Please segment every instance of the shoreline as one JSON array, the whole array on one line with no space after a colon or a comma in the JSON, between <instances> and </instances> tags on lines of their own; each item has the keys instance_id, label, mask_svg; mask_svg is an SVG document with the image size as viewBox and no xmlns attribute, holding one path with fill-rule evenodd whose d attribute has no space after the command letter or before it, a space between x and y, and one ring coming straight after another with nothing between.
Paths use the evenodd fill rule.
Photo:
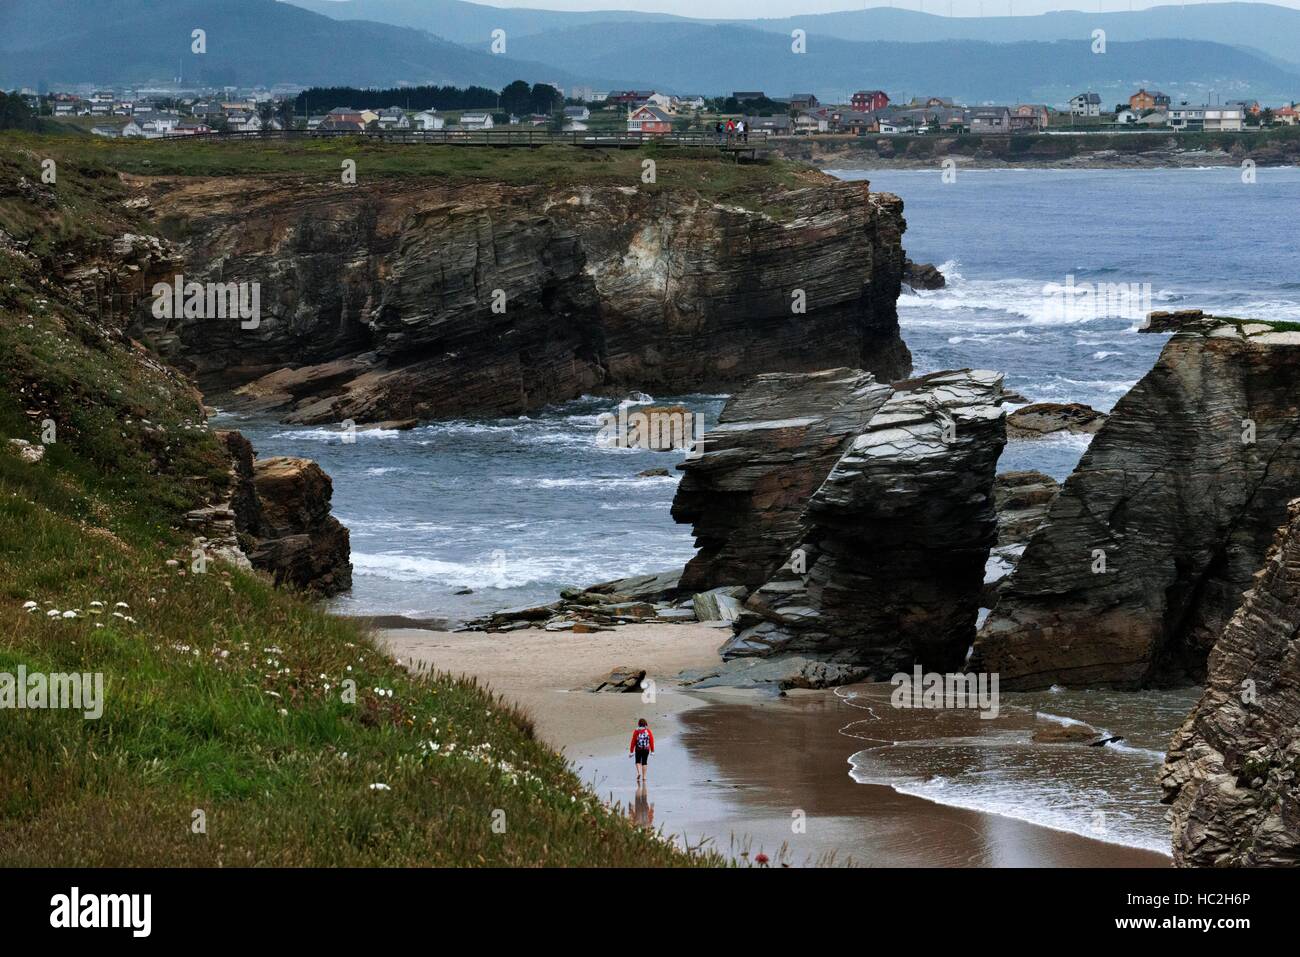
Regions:
<instances>
[{"instance_id":1,"label":"shoreline","mask_svg":"<svg viewBox=\"0 0 1300 957\"><path fill-rule=\"evenodd\" d=\"M784 696L736 690L689 691L671 681L679 671L715 663L724 636L718 627L675 625L629 625L610 632L580 635L532 630L494 634L403 629L375 630L375 642L406 665L467 674L521 706L534 721L540 738L566 756L584 781L605 800L689 847L703 842L734 857L763 850L775 863L883 866L1029 866L1168 867L1171 860L1160 853L983 810L968 809L901 792L888 784L857 783L849 758L862 750L842 730L853 711L834 691L793 691ZM626 742L638 717L645 716L656 734L646 794L637 794ZM620 665L643 669L656 684L653 702L636 693L593 693L583 690Z\"/></svg>"}]
</instances>

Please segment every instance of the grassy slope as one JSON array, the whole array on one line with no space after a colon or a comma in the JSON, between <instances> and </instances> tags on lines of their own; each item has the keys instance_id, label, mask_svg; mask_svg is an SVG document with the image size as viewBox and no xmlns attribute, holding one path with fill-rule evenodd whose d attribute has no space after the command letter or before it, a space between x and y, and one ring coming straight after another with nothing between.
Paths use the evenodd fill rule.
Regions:
<instances>
[{"instance_id":1,"label":"grassy slope","mask_svg":"<svg viewBox=\"0 0 1300 957\"><path fill-rule=\"evenodd\" d=\"M53 157L74 160L82 165L138 174L217 176L258 174L320 177L338 181L343 160L355 160L358 178L433 177L456 183L482 180L517 184L626 185L652 192L663 189L688 189L710 197L743 197L745 193L773 186L796 186L822 175L787 161L738 165L707 151L689 153L672 148L647 147L639 150L590 150L567 147L515 148L404 145L350 138L281 141L277 140L230 142L113 140L97 137L43 137L14 135L14 140ZM642 183L642 161L651 156L657 163L656 183Z\"/></svg>"},{"instance_id":2,"label":"grassy slope","mask_svg":"<svg viewBox=\"0 0 1300 957\"><path fill-rule=\"evenodd\" d=\"M635 827L584 789L559 756L535 740L528 719L471 682L442 675L413 676L374 649L363 633L253 576L210 564L206 574L186 574L189 556L176 517L222 486L225 464L190 386L113 330L92 320L47 277L51 257L85 258L109 236L142 226L121 208L117 178L103 174L107 153L84 165L62 157L57 189L18 193L17 178L38 181L45 140L0 136L0 228L35 252L24 257L0 243L0 447L13 436L36 441L41 419L55 419L59 434L40 463L27 464L0 448L0 671L103 672L106 684L104 715L96 722L71 711L0 710L0 865L671 865L718 862L716 858L686 855ZM343 703L340 686L355 679L358 703ZM206 813L207 834L191 832L196 808ZM74 619L46 617L49 609L78 611ZM491 828L497 810L504 811L505 833Z\"/></svg>"}]
</instances>

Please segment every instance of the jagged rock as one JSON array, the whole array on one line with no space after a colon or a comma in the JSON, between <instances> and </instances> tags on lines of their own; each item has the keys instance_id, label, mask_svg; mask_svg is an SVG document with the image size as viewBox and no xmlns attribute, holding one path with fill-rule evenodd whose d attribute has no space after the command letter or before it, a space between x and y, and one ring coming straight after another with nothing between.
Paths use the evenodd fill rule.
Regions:
<instances>
[{"instance_id":1,"label":"jagged rock","mask_svg":"<svg viewBox=\"0 0 1300 957\"><path fill-rule=\"evenodd\" d=\"M1004 690L1042 688L1053 684L1129 688L1201 680L1208 651L1237 606L1300 482L1300 431L1296 430L1300 353L1269 326L1192 314L1179 322L1152 370L1119 402L1051 506L1047 520L1034 535L977 639L971 668L998 672ZM1153 328L1167 329L1173 321L1156 313Z\"/></svg>"},{"instance_id":2,"label":"jagged rock","mask_svg":"<svg viewBox=\"0 0 1300 957\"><path fill-rule=\"evenodd\" d=\"M1082 403L1057 403L1045 402L1028 405L1007 415L1007 434L1010 439L1037 438L1058 432L1065 432L1091 434L1097 432L1106 421L1107 416Z\"/></svg>"},{"instance_id":3,"label":"jagged rock","mask_svg":"<svg viewBox=\"0 0 1300 957\"><path fill-rule=\"evenodd\" d=\"M911 357L898 332L896 306L903 268L901 199L813 173L794 187L756 181L732 202L669 183L653 192L615 184L583 186L371 179L349 190L294 188L277 179L246 177L235 190L195 177L155 183L149 215L183 224L186 280L261 283L261 317L254 330L233 322L161 321L141 306L134 332L154 342L168 360L189 367L209 394L239 388L250 404L302 423L515 414L591 392L635 388L670 394L725 387L764 371L802 371L849 363L892 379L909 373ZM802 290L806 312L791 310L793 291ZM504 293L507 312L494 309L496 289Z\"/></svg>"},{"instance_id":4,"label":"jagged rock","mask_svg":"<svg viewBox=\"0 0 1300 957\"><path fill-rule=\"evenodd\" d=\"M998 521L997 546L1004 546L1026 543L1045 518L1052 502L1059 491L1059 483L1048 475L1035 471L1012 471L998 474L995 479L994 498Z\"/></svg>"},{"instance_id":5,"label":"jagged rock","mask_svg":"<svg viewBox=\"0 0 1300 957\"><path fill-rule=\"evenodd\" d=\"M1002 377L1000 373L964 370L934 374L894 385L896 390L853 441L810 499L802 524L800 548L774 577L749 598L736 635L722 647L724 658L796 653L851 663L880 678L917 664L933 671L958 670L973 639L988 553L996 537L993 486L996 461L1005 443L1004 414L999 405Z\"/></svg>"},{"instance_id":6,"label":"jagged rock","mask_svg":"<svg viewBox=\"0 0 1300 957\"><path fill-rule=\"evenodd\" d=\"M260 508L261 522L256 542L248 552L254 567L270 572L276 582L325 595L334 595L351 587L352 570L348 530L329 512L333 482L315 462L302 458L274 457L254 461L254 484Z\"/></svg>"},{"instance_id":7,"label":"jagged rock","mask_svg":"<svg viewBox=\"0 0 1300 957\"><path fill-rule=\"evenodd\" d=\"M680 580L682 572L679 568L626 578L596 584L581 590L582 593L595 596L597 601L640 601L653 602L675 597L681 593Z\"/></svg>"},{"instance_id":8,"label":"jagged rock","mask_svg":"<svg viewBox=\"0 0 1300 957\"><path fill-rule=\"evenodd\" d=\"M637 478L666 477L670 477L670 473L668 469L664 468L650 468L637 473Z\"/></svg>"},{"instance_id":9,"label":"jagged rock","mask_svg":"<svg viewBox=\"0 0 1300 957\"><path fill-rule=\"evenodd\" d=\"M678 675L677 681L680 685L697 689L728 688L783 690L826 688L865 680L869 675L868 669L842 662L829 662L798 655L787 655L763 659L753 658L739 658L726 661L712 667L685 671Z\"/></svg>"},{"instance_id":10,"label":"jagged rock","mask_svg":"<svg viewBox=\"0 0 1300 957\"><path fill-rule=\"evenodd\" d=\"M914 289L929 290L944 288L946 284L946 276L933 264L918 264L909 259L904 262L903 282Z\"/></svg>"},{"instance_id":11,"label":"jagged rock","mask_svg":"<svg viewBox=\"0 0 1300 957\"><path fill-rule=\"evenodd\" d=\"M739 618L741 610L741 601L748 595L748 589L736 586L725 586L694 595L692 601L694 616L698 621L734 621Z\"/></svg>"},{"instance_id":12,"label":"jagged rock","mask_svg":"<svg viewBox=\"0 0 1300 957\"><path fill-rule=\"evenodd\" d=\"M598 693L602 692L633 693L641 690L641 684L647 673L645 669L636 669L625 666L621 666L614 669L604 678L588 690Z\"/></svg>"},{"instance_id":13,"label":"jagged rock","mask_svg":"<svg viewBox=\"0 0 1300 957\"><path fill-rule=\"evenodd\" d=\"M726 585L759 586L789 558L801 535L800 518L805 506L843 452L892 393L892 389L863 371L839 368L814 373L761 375L727 402L716 426L705 435L702 455L678 466L684 472L671 509L675 521L693 524L698 554L687 564L680 581L683 591L700 592Z\"/></svg>"},{"instance_id":14,"label":"jagged rock","mask_svg":"<svg viewBox=\"0 0 1300 957\"><path fill-rule=\"evenodd\" d=\"M1170 744L1161 776L1165 802L1170 804L1174 862L1180 866L1300 866L1300 643L1295 639L1300 626L1300 500L1295 500L1244 600L1210 652L1205 692Z\"/></svg>"}]
</instances>

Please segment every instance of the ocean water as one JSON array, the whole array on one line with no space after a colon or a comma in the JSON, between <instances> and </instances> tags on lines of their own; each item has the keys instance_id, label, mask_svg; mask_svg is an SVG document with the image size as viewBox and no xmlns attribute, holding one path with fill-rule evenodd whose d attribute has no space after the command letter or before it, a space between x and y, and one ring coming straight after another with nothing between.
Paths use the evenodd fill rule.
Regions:
<instances>
[{"instance_id":1,"label":"ocean water","mask_svg":"<svg viewBox=\"0 0 1300 957\"><path fill-rule=\"evenodd\" d=\"M685 454L608 447L599 442L600 414L617 410L615 398L580 398L529 416L429 423L408 431L359 431L349 444L337 427L301 427L223 413L213 423L241 429L261 456L292 455L315 459L334 480L333 511L350 530L354 576L353 591L331 600L332 611L349 615L399 615L460 621L498 610L556 600L558 589L683 565L694 553L689 527L674 524L669 512L680 476L675 467ZM690 395L666 398L697 411L711 428L726 399L722 396ZM638 477L639 471L667 468L669 477ZM630 412L652 398L636 393Z\"/></svg>"},{"instance_id":2,"label":"ocean water","mask_svg":"<svg viewBox=\"0 0 1300 957\"><path fill-rule=\"evenodd\" d=\"M1137 333L1146 309L1196 308L1243 317L1300 321L1300 275L1294 262L1300 210L1300 169L1259 169L1255 184L1243 183L1238 169L1150 171L963 171L946 184L938 171L844 172L904 197L909 228L904 241L911 259L939 264L949 281L944 290L903 294L899 317L918 372L957 367L997 368L1030 401L1080 401L1106 411L1150 368L1167 337ZM603 448L597 443L598 415L617 406L614 400L587 397L519 418L433 422L408 432L362 433L348 445L336 429L295 427L262 420L221 417L244 431L260 454L314 457L335 480L334 511L352 531L354 590L332 601L336 612L462 619L498 609L552 600L559 588L680 565L693 555L692 536L669 515L682 454ZM1025 724L948 728L942 715L847 751L854 780L887 783L904 793L1139 847L1167 850L1167 833L1154 779L1169 735L1196 696L1187 691L1126 696L1083 692L1007 697L1020 717L1083 720L1126 736L1124 745L1099 749L1031 746ZM1000 469L1036 468L1063 480L1087 446L1088 436L1009 443ZM682 403L714 422L725 396L653 396L656 402ZM638 471L665 467L667 478L637 478Z\"/></svg>"}]
</instances>

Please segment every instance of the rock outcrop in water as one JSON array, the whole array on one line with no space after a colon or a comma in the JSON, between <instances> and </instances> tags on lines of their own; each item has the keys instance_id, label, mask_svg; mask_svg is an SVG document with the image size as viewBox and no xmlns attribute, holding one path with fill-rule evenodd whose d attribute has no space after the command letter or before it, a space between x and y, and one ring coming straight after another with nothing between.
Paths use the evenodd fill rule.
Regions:
<instances>
[{"instance_id":1,"label":"rock outcrop in water","mask_svg":"<svg viewBox=\"0 0 1300 957\"><path fill-rule=\"evenodd\" d=\"M1300 643L1295 639L1300 629L1300 500L1296 500L1249 592L1211 651L1205 693L1169 746L1161 780L1166 802L1171 804L1174 862L1181 866L1300 866Z\"/></svg>"},{"instance_id":2,"label":"rock outcrop in water","mask_svg":"<svg viewBox=\"0 0 1300 957\"><path fill-rule=\"evenodd\" d=\"M412 180L342 188L261 179L158 181L152 185L154 215L177 226L188 282L260 283L260 321L253 328L236 321L158 319L142 307L136 326L168 359L191 368L206 391L236 390L248 405L306 423L518 413L586 393L631 389L685 391L729 385L761 372L802 371L849 363L890 379L910 372L910 356L898 332L896 307L904 261L902 202L829 177L807 186L764 186L739 205L672 188L521 186L489 182L458 184Z\"/></svg>"},{"instance_id":3,"label":"rock outcrop in water","mask_svg":"<svg viewBox=\"0 0 1300 957\"><path fill-rule=\"evenodd\" d=\"M775 575L748 599L735 636L723 646L723 658L799 654L854 665L881 679L918 663L929 670L959 670L974 636L986 561L997 534L992 489L997 459L1005 443L1004 414L1000 406L1002 375L995 372L943 372L895 384L891 394L853 439L806 504L796 549Z\"/></svg>"},{"instance_id":4,"label":"rock outcrop in water","mask_svg":"<svg viewBox=\"0 0 1300 957\"><path fill-rule=\"evenodd\" d=\"M1053 503L1047 521L1034 535L976 642L972 668L999 672L1003 689L1033 689L1054 684L1127 688L1201 680L1209 649L1237 607L1300 483L1300 334L1261 324L1188 313L1153 314L1148 331L1175 331L1153 368L1117 405Z\"/></svg>"},{"instance_id":5,"label":"rock outcrop in water","mask_svg":"<svg viewBox=\"0 0 1300 957\"><path fill-rule=\"evenodd\" d=\"M861 370L839 368L807 374L765 373L727 402L716 427L705 434L703 454L680 465L684 473L672 506L674 520L693 525L698 553L687 565L679 587L697 592L731 584L756 588L787 560L802 536L801 517L810 499L856 436L862 432L893 391Z\"/></svg>"},{"instance_id":6,"label":"rock outcrop in water","mask_svg":"<svg viewBox=\"0 0 1300 957\"><path fill-rule=\"evenodd\" d=\"M751 589L732 638L722 647L724 658L773 658L783 660L758 670L740 663L689 677L693 680L815 686L891 673L919 662L929 668L958 669L972 640L987 555L997 533L992 491L996 461L1005 442L1000 373L967 371L938 373L888 386L857 370L836 369L814 374L761 376L729 401L716 428L705 435L703 456L687 462L672 513L680 521L692 521L700 550L680 580L686 591L738 584ZM828 666L808 672L809 660Z\"/></svg>"}]
</instances>

